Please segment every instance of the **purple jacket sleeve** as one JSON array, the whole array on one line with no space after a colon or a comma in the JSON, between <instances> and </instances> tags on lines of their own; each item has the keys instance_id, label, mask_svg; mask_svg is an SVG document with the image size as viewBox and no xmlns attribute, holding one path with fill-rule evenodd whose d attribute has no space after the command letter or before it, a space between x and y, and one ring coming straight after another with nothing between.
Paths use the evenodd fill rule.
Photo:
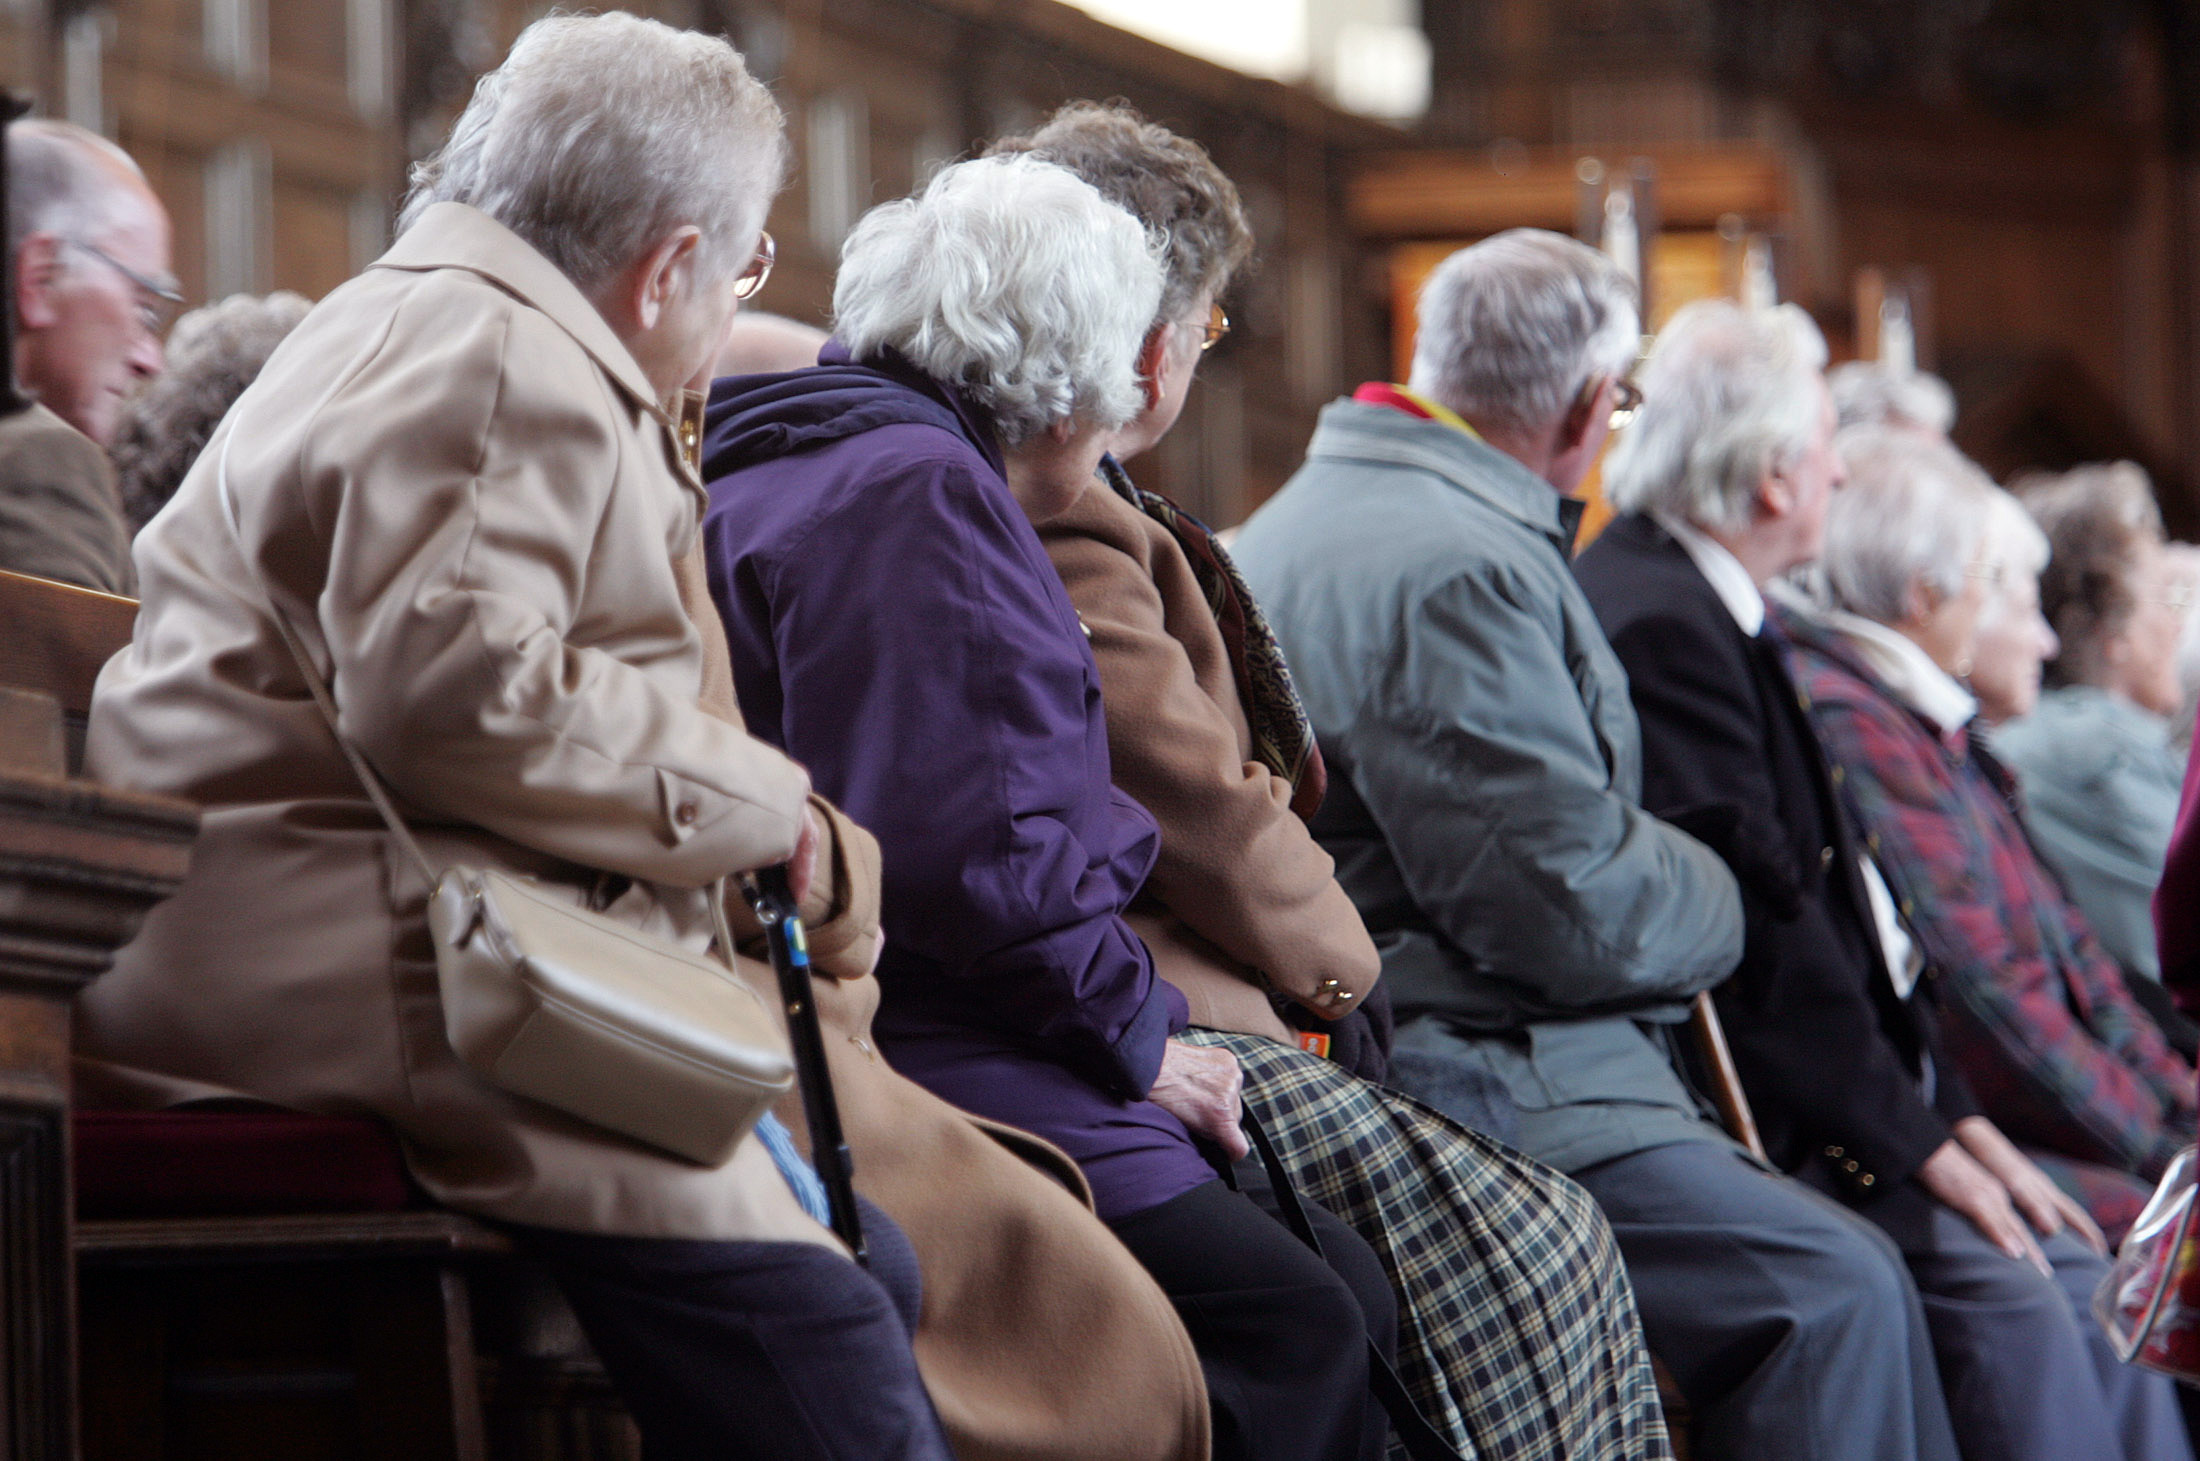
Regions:
<instances>
[{"instance_id":1,"label":"purple jacket sleeve","mask_svg":"<svg viewBox=\"0 0 2200 1461\"><path fill-rule=\"evenodd\" d=\"M1033 532L1002 484L946 453L938 460L900 458L796 537L756 583L768 599L786 751L811 768L819 788L879 838L884 858L883 921L889 952L925 960L955 1007L1123 1097L1142 1097L1157 1073L1167 1035L1184 1021L1181 997L1155 976L1145 947L1119 916L1145 880L1158 850L1158 830L1147 812L1111 786L1096 669L1074 613Z\"/></svg>"}]
</instances>

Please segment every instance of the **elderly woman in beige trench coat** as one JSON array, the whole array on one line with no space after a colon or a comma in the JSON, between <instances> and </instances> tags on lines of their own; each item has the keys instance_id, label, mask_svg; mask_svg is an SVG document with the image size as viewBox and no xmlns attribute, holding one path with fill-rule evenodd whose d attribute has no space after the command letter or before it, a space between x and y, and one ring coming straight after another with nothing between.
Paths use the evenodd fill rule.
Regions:
<instances>
[{"instance_id":1,"label":"elderly woman in beige trench coat","mask_svg":"<svg viewBox=\"0 0 2200 1461\"><path fill-rule=\"evenodd\" d=\"M439 1202L506 1222L553 1265L633 1407L653 1456L945 1457L948 1446L908 1352L914 1294L888 1291L855 1267L795 1194L799 1173L750 1138L718 1168L693 1165L496 1089L459 1062L446 1039L419 874L398 855L321 719L272 616L288 620L334 693L343 730L393 789L433 861L504 867L584 897L620 887L610 912L697 948L708 939L704 885L731 872L794 859L825 952L862 949L866 836L811 799L803 770L744 734L732 714L722 651L688 615L701 492L682 448L678 404L721 340L784 157L777 109L726 44L616 14L531 26L420 177L396 248L313 311L225 420L172 506L138 541L143 604L135 640L103 673L89 731L88 766L103 780L193 798L206 812L191 877L81 1004L80 1067L87 1097L149 1105L234 1092L305 1110L375 1113L397 1128L415 1177ZM889 1259L899 1235L875 1215Z\"/></svg>"}]
</instances>

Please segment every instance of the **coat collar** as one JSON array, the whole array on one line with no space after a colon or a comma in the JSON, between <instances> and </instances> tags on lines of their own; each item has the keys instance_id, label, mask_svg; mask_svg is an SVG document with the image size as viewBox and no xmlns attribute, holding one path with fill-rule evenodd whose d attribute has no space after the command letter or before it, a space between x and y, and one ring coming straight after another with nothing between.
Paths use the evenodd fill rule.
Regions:
<instances>
[{"instance_id":1,"label":"coat collar","mask_svg":"<svg viewBox=\"0 0 2200 1461\"><path fill-rule=\"evenodd\" d=\"M1763 629L1766 615L1765 599L1747 570L1731 551L1693 525L1674 516L1654 511L1648 515L1686 553L1701 576L1705 578L1745 636L1754 640Z\"/></svg>"},{"instance_id":2,"label":"coat collar","mask_svg":"<svg viewBox=\"0 0 2200 1461\"><path fill-rule=\"evenodd\" d=\"M1562 495L1512 457L1439 420L1415 418L1390 406L1341 399L1324 408L1307 456L1381 463L1429 471L1451 486L1549 539L1561 553L1569 556L1585 504Z\"/></svg>"},{"instance_id":3,"label":"coat collar","mask_svg":"<svg viewBox=\"0 0 2200 1461\"><path fill-rule=\"evenodd\" d=\"M417 271L456 267L478 274L543 313L574 338L634 402L675 431L679 425L625 345L567 275L513 231L481 211L460 202L439 202L428 208L373 267Z\"/></svg>"}]
</instances>

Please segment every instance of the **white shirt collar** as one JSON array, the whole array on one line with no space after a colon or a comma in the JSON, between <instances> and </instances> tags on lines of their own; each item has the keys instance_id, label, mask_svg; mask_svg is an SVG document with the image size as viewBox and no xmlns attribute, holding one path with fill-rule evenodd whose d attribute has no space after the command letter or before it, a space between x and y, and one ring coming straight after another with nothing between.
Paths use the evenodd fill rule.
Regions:
<instances>
[{"instance_id":1,"label":"white shirt collar","mask_svg":"<svg viewBox=\"0 0 2200 1461\"><path fill-rule=\"evenodd\" d=\"M1822 622L1848 640L1870 667L1902 701L1947 735L1967 725L1977 712L1979 703L1958 681L1941 668L1911 639L1880 623L1839 610L1822 609L1817 612Z\"/></svg>"},{"instance_id":2,"label":"white shirt collar","mask_svg":"<svg viewBox=\"0 0 2200 1461\"><path fill-rule=\"evenodd\" d=\"M1762 630L1766 611L1763 596L1749 573L1731 551L1688 522L1662 512L1652 512L1653 520L1680 544L1746 635L1754 639Z\"/></svg>"}]
</instances>

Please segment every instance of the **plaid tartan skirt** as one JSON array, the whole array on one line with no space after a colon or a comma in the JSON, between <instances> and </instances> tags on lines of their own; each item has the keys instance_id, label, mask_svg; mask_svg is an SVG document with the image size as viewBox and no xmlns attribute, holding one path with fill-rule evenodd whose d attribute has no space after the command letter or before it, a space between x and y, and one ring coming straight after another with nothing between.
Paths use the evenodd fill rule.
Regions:
<instances>
[{"instance_id":1,"label":"plaid tartan skirt","mask_svg":"<svg viewBox=\"0 0 2200 1461\"><path fill-rule=\"evenodd\" d=\"M1245 1095L1302 1192L1351 1225L1378 1253L1400 1297L1397 1369L1427 1416L1464 1456L1500 1461L1646 1461L1672 1455L1631 1289L1610 1228L1587 1193L1563 1176L1404 1095L1348 1074L1331 1062L1263 1038L1194 1028L1179 1038L1232 1051L1245 1069Z\"/></svg>"}]
</instances>

